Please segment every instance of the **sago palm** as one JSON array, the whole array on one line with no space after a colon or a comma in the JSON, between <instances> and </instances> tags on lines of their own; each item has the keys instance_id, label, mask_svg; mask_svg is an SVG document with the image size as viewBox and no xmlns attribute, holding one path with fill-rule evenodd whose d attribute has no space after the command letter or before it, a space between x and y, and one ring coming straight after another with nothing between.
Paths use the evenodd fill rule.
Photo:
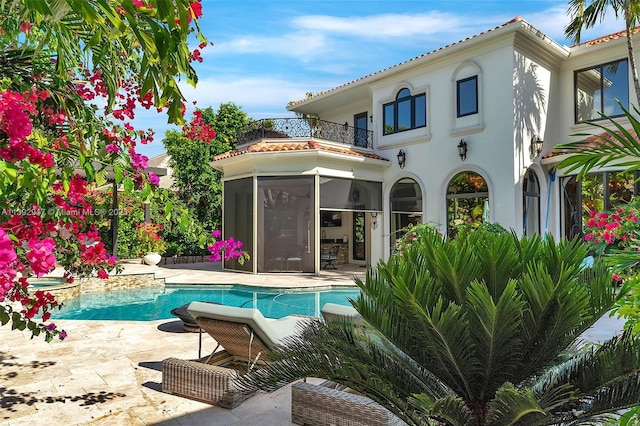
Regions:
<instances>
[{"instance_id":1,"label":"sago palm","mask_svg":"<svg viewBox=\"0 0 640 426\"><path fill-rule=\"evenodd\" d=\"M272 390L300 378L317 377L340 383L377 401L409 424L491 425L506 424L577 424L597 420L604 414L636 404L640 399L640 341L628 333L612 339L599 347L587 347L577 350L581 334L609 310L619 296L612 287L610 274L598 264L588 270L581 267L587 249L579 242L554 241L551 237L519 238L511 233L493 234L480 231L448 240L430 228L419 226L411 237L411 241L397 254L368 271L364 281L355 280L362 292L353 304L366 321L363 327L355 327L347 321L334 321L328 325L312 320L300 336L288 339L275 353L272 362L240 379L246 388Z\"/></svg>"}]
</instances>

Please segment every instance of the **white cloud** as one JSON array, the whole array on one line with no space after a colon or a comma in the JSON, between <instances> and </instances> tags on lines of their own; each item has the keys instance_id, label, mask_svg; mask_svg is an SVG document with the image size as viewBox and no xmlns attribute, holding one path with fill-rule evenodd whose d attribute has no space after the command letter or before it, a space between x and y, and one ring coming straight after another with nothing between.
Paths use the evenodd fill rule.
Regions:
<instances>
[{"instance_id":1,"label":"white cloud","mask_svg":"<svg viewBox=\"0 0 640 426\"><path fill-rule=\"evenodd\" d=\"M290 116L292 114L285 109L289 102L305 98L305 93L323 91L343 83L343 81L320 82L316 79L313 83L303 79L299 81L292 81L278 78L262 77L237 77L226 75L215 75L209 78L205 76L201 77L196 88L186 85L181 85L181 89L189 102L187 106L187 118L194 107L203 108L210 107L217 109L221 103L232 102L239 106L253 118L278 117ZM191 100L197 100L197 105L192 105Z\"/></svg>"},{"instance_id":2,"label":"white cloud","mask_svg":"<svg viewBox=\"0 0 640 426\"><path fill-rule=\"evenodd\" d=\"M419 36L458 32L458 28L464 25L468 20L462 16L434 11L420 14L411 13L403 14L383 14L360 17L340 17L324 15L311 15L301 16L293 19L292 24L296 27L310 31L314 31L340 35L356 36L369 39L373 38L404 37Z\"/></svg>"},{"instance_id":3,"label":"white cloud","mask_svg":"<svg viewBox=\"0 0 640 426\"><path fill-rule=\"evenodd\" d=\"M229 54L249 54L276 55L301 58L311 58L317 56L318 51L325 49L329 45L324 34L299 32L283 34L275 37L244 35L229 41L222 41L216 44L207 54L213 55L218 54L224 55Z\"/></svg>"}]
</instances>

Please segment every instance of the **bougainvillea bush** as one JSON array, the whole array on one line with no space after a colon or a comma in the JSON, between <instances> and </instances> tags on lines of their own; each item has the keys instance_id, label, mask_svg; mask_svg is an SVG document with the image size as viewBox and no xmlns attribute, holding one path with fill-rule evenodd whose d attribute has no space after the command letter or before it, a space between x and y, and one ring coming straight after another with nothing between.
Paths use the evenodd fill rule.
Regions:
<instances>
[{"instance_id":1,"label":"bougainvillea bush","mask_svg":"<svg viewBox=\"0 0 640 426\"><path fill-rule=\"evenodd\" d=\"M589 243L592 248L595 255L603 255L609 253L616 249L621 250L634 249L634 240L640 237L639 207L640 203L640 199L634 198L630 203L611 212L590 212L590 218L586 221L585 241Z\"/></svg>"},{"instance_id":2,"label":"bougainvillea bush","mask_svg":"<svg viewBox=\"0 0 640 426\"><path fill-rule=\"evenodd\" d=\"M625 327L631 327L636 332L640 331L640 278L638 274L638 267L640 247L640 198L634 197L629 203L611 212L591 212L585 226L585 239L593 256L603 256L610 269L613 283L619 286L624 285L624 297L619 300L614 307L612 314L626 320Z\"/></svg>"},{"instance_id":3,"label":"bougainvillea bush","mask_svg":"<svg viewBox=\"0 0 640 426\"><path fill-rule=\"evenodd\" d=\"M47 341L67 335L49 321L53 310L60 306L49 293L30 290L29 279L50 273L57 266L64 268L66 280L89 276L106 277L117 265L99 237L98 227L110 214L91 203L91 192L113 180L128 194L138 196L143 202L151 196L157 176L145 173L148 158L136 152L136 144L151 142L154 132L137 130L128 122L134 119L136 107L165 109L171 122L183 124L184 104L176 79L185 74L187 82L195 83L197 77L190 63L200 58L199 50L190 51L187 42L193 32L200 49L207 43L196 25L202 11L199 1L178 0L118 1L86 0L39 0L38 2L0 2L0 108L0 324L30 330L33 336L43 335Z\"/></svg>"}]
</instances>

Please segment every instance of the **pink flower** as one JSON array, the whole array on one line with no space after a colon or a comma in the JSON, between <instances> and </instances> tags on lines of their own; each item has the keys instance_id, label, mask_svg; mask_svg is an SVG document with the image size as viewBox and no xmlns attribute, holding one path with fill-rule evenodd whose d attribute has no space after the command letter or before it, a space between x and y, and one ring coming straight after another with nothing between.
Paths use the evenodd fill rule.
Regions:
<instances>
[{"instance_id":1,"label":"pink flower","mask_svg":"<svg viewBox=\"0 0 640 426\"><path fill-rule=\"evenodd\" d=\"M0 274L4 274L7 269L11 269L11 265L13 265L17 258L13 243L8 234L0 227Z\"/></svg>"},{"instance_id":2,"label":"pink flower","mask_svg":"<svg viewBox=\"0 0 640 426\"><path fill-rule=\"evenodd\" d=\"M119 149L118 145L111 143L113 144L107 144L105 148L108 153L117 153L120 151L120 147Z\"/></svg>"},{"instance_id":3,"label":"pink flower","mask_svg":"<svg viewBox=\"0 0 640 426\"><path fill-rule=\"evenodd\" d=\"M220 230L214 230L213 233L213 237L216 238L220 238L221 236L222 235Z\"/></svg>"},{"instance_id":4,"label":"pink flower","mask_svg":"<svg viewBox=\"0 0 640 426\"><path fill-rule=\"evenodd\" d=\"M158 185L160 181L159 177L154 173L153 172L149 172L148 175L148 181L153 185Z\"/></svg>"},{"instance_id":5,"label":"pink flower","mask_svg":"<svg viewBox=\"0 0 640 426\"><path fill-rule=\"evenodd\" d=\"M31 268L34 274L38 277L40 277L52 271L55 267L56 258L53 252L56 246L55 241L49 237L42 240L30 240L28 245L31 250L27 253L27 259L30 263Z\"/></svg>"},{"instance_id":6,"label":"pink flower","mask_svg":"<svg viewBox=\"0 0 640 426\"><path fill-rule=\"evenodd\" d=\"M148 157L145 156L134 152L132 152L131 155L131 164L134 169L140 169L145 170L148 166Z\"/></svg>"}]
</instances>

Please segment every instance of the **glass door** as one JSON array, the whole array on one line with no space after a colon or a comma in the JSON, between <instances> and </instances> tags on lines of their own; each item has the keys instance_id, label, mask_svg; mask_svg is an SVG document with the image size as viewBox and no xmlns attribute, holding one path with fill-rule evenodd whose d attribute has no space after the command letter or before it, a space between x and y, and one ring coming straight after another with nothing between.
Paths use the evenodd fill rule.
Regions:
<instances>
[{"instance_id":1,"label":"glass door","mask_svg":"<svg viewBox=\"0 0 640 426\"><path fill-rule=\"evenodd\" d=\"M352 247L352 258L355 260L366 260L366 235L365 216L365 212L353 212L353 224Z\"/></svg>"}]
</instances>

